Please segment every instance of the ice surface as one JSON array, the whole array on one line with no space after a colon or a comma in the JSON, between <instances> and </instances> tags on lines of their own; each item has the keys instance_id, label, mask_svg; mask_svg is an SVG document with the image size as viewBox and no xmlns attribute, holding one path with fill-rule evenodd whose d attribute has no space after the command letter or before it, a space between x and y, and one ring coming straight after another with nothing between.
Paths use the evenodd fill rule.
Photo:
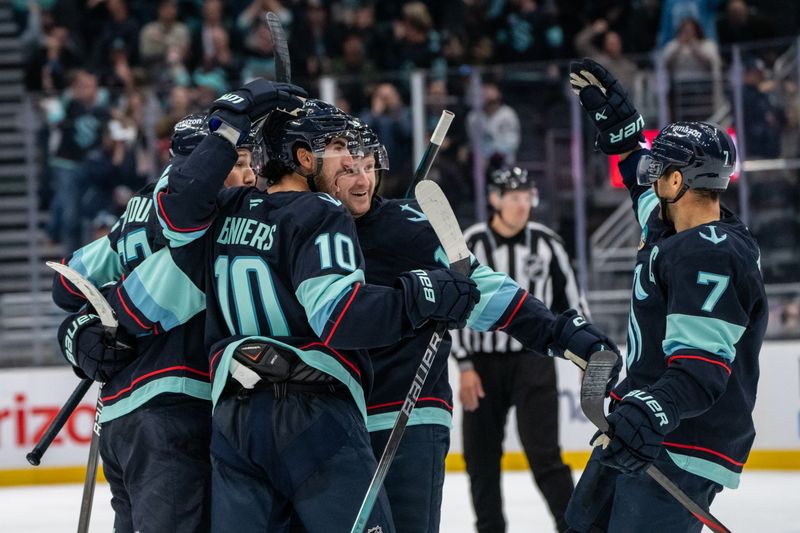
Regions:
<instances>
[{"instance_id":1,"label":"ice surface","mask_svg":"<svg viewBox=\"0 0 800 533\"><path fill-rule=\"evenodd\" d=\"M716 499L712 512L736 533L800 533L800 472L745 471L739 490L724 490ZM0 488L0 531L7 533L54 533L68 532L76 530L82 490L82 485L65 485ZM502 479L509 533L534 533L554 531L551 519L530 475L523 472L507 472ZM465 533L473 530L473 515L469 497L467 476L462 473L453 473L446 476L441 533ZM90 531L107 533L112 530L113 516L109 502L111 496L106 483L97 486Z\"/></svg>"}]
</instances>

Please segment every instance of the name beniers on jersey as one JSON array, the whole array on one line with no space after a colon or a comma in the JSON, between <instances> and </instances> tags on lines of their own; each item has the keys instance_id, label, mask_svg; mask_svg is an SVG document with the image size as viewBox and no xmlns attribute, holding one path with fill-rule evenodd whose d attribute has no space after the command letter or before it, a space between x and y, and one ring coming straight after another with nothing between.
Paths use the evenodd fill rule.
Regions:
<instances>
[{"instance_id":1,"label":"name beniers on jersey","mask_svg":"<svg viewBox=\"0 0 800 533\"><path fill-rule=\"evenodd\" d=\"M277 225L269 225L254 219L239 217L226 217L216 242L225 245L239 245L251 247L262 251L266 251L271 249L273 245L274 235Z\"/></svg>"}]
</instances>

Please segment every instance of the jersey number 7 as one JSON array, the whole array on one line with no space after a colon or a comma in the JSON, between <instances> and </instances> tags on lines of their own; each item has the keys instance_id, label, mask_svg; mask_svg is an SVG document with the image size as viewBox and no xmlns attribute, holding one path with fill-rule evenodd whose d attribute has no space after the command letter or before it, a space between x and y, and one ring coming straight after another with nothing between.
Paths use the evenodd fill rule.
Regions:
<instances>
[{"instance_id":1,"label":"jersey number 7","mask_svg":"<svg viewBox=\"0 0 800 533\"><path fill-rule=\"evenodd\" d=\"M704 285L713 285L712 289L701 308L703 311L712 312L724 292L729 284L729 276L710 273L699 270L697 278L697 284Z\"/></svg>"}]
</instances>

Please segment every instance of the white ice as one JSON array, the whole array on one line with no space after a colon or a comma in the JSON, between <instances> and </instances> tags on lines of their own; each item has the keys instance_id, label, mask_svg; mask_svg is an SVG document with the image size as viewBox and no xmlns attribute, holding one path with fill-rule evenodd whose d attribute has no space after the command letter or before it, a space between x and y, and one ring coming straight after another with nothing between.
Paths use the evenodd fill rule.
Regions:
<instances>
[{"instance_id":1,"label":"white ice","mask_svg":"<svg viewBox=\"0 0 800 533\"><path fill-rule=\"evenodd\" d=\"M712 509L713 513L735 533L800 533L800 472L776 472L754 471L745 473L739 490L724 490L717 498ZM56 485L7 488L0 488L0 531L7 533L57 533L75 531L83 485ZM553 524L529 474L521 472L506 472L503 477L503 487L509 533L553 532ZM441 533L465 533L473 530L474 517L469 498L467 476L461 473L453 473L446 476ZM96 491L90 531L107 533L112 530L113 516L109 503L110 493L106 484L99 484Z\"/></svg>"}]
</instances>

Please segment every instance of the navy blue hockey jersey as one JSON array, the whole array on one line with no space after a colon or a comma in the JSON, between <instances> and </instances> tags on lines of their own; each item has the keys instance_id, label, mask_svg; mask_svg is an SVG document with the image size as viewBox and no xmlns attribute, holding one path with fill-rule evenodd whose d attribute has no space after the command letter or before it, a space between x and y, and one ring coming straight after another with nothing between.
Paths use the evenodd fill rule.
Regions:
<instances>
[{"instance_id":1,"label":"navy blue hockey jersey","mask_svg":"<svg viewBox=\"0 0 800 533\"><path fill-rule=\"evenodd\" d=\"M136 332L155 327L169 329L188 320L207 306L206 335L212 374L212 400L216 401L225 385L234 349L245 340L260 339L291 350L307 364L346 384L365 417L365 400L372 382L372 367L364 348L393 344L412 331L405 315L402 290L364 284L364 262L352 218L339 201L326 194L303 192L282 192L267 194L250 187L218 191L235 158L235 152L226 140L210 135L197 147L185 165L172 168L167 181L158 184L155 196L165 235L172 241L172 246L153 255L123 283L110 302L120 311L120 324Z\"/></svg>"},{"instance_id":2,"label":"navy blue hockey jersey","mask_svg":"<svg viewBox=\"0 0 800 533\"><path fill-rule=\"evenodd\" d=\"M670 457L681 468L734 489L755 437L752 415L759 372L758 358L767 324L768 308L760 270L758 246L747 227L724 207L721 212L721 219L677 233L659 219L659 203L652 188L636 186L635 170L640 157L648 152L641 150L619 164L633 201L633 207L643 231L635 266L628 331L627 377L612 394L619 399L630 390L645 388L663 393L674 402L681 417L680 425L665 437L665 445Z\"/></svg>"},{"instance_id":3,"label":"navy blue hockey jersey","mask_svg":"<svg viewBox=\"0 0 800 533\"><path fill-rule=\"evenodd\" d=\"M366 279L368 283L391 285L401 272L416 268L432 269L448 266L447 258L431 225L415 200L389 200L376 197L369 212L356 220L358 236L366 262ZM550 331L554 317L541 302L522 289L509 276L473 262L471 276L480 289L481 298L469 317L468 326L477 330L504 330L542 354L552 339ZM375 385L368 404L368 430L375 431L389 429L393 426L436 325L431 322L398 343L385 348L369 350L375 373ZM449 333L441 343L408 425L435 423L450 427L452 415L452 391L448 380L447 362L451 341Z\"/></svg>"},{"instance_id":4,"label":"navy blue hockey jersey","mask_svg":"<svg viewBox=\"0 0 800 533\"><path fill-rule=\"evenodd\" d=\"M202 399L211 399L208 366L202 341L203 316L199 315L178 328L166 333L155 330L156 335L138 337L137 342L137 358L103 387L104 406L101 421L113 420L131 412L159 394L166 393L180 393ZM153 252L163 247L165 242L161 236L161 228L156 218L152 199L153 185L138 191L128 203L124 213L107 236L102 237L76 251L63 261L98 287L119 280L130 275ZM77 311L87 302L82 294L64 277L56 273L53 286L53 299L60 307L69 311Z\"/></svg>"}]
</instances>

